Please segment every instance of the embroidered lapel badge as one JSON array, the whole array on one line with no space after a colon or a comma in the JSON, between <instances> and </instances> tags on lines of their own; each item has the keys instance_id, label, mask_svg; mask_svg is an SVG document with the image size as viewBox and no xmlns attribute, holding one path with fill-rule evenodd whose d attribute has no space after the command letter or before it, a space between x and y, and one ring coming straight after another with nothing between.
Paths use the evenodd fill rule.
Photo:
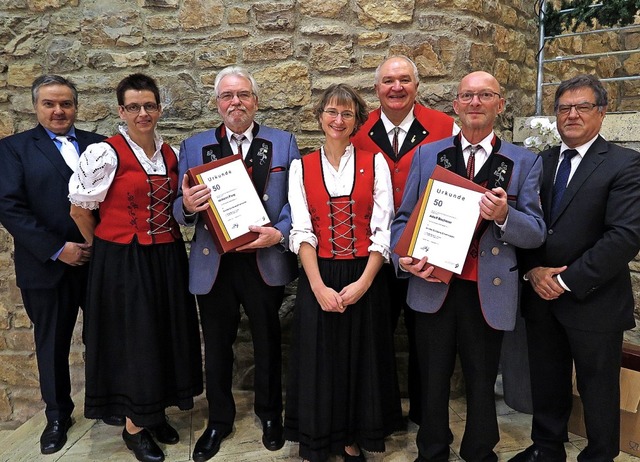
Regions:
<instances>
[{"instance_id":1,"label":"embroidered lapel badge","mask_svg":"<svg viewBox=\"0 0 640 462\"><path fill-rule=\"evenodd\" d=\"M263 165L267 159L268 145L263 143L256 155L259 160L260 165Z\"/></svg>"},{"instance_id":2,"label":"embroidered lapel badge","mask_svg":"<svg viewBox=\"0 0 640 462\"><path fill-rule=\"evenodd\" d=\"M507 170L507 166L503 161L497 168L493 174L495 178L495 183L494 183L496 187L501 187L503 182L505 181L504 174L506 174Z\"/></svg>"},{"instance_id":3,"label":"embroidered lapel badge","mask_svg":"<svg viewBox=\"0 0 640 462\"><path fill-rule=\"evenodd\" d=\"M453 166L452 165L447 156L445 155L447 154L442 154L440 157L440 165L442 165L445 169L449 169Z\"/></svg>"}]
</instances>

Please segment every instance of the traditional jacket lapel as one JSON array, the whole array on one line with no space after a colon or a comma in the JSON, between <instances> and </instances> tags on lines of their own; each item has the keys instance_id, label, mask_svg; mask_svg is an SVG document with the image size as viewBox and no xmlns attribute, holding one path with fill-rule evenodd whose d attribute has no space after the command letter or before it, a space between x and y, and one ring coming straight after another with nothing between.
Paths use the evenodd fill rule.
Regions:
<instances>
[{"instance_id":1,"label":"traditional jacket lapel","mask_svg":"<svg viewBox=\"0 0 640 462\"><path fill-rule=\"evenodd\" d=\"M226 129L223 123L216 129L215 134L216 142L202 147L202 163L205 164L209 162L221 159L221 158L231 156L233 153L230 145L226 136Z\"/></svg>"},{"instance_id":2,"label":"traditional jacket lapel","mask_svg":"<svg viewBox=\"0 0 640 462\"><path fill-rule=\"evenodd\" d=\"M404 155L411 151L414 147L422 143L423 140L427 137L429 133L420 123L417 118L415 118L400 149L399 151L398 158L400 158Z\"/></svg>"},{"instance_id":3,"label":"traditional jacket lapel","mask_svg":"<svg viewBox=\"0 0 640 462\"><path fill-rule=\"evenodd\" d=\"M375 144L379 147L382 152L387 153L393 153L393 148L389 140L389 138L384 126L384 124L381 119L377 119L379 120L369 129L368 135ZM389 157L393 158L393 155L389 155Z\"/></svg>"},{"instance_id":4,"label":"traditional jacket lapel","mask_svg":"<svg viewBox=\"0 0 640 462\"><path fill-rule=\"evenodd\" d=\"M264 195L273 157L273 145L271 141L259 137L259 125L254 122L253 139L249 151L248 156L252 156L253 160L252 175L253 182L260 197Z\"/></svg>"}]
</instances>

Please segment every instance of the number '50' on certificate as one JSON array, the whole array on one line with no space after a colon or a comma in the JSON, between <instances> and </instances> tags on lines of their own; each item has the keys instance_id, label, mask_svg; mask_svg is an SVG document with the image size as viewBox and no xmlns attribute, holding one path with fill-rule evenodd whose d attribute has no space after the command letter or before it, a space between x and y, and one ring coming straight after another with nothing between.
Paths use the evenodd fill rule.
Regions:
<instances>
[{"instance_id":1,"label":"number '50' on certificate","mask_svg":"<svg viewBox=\"0 0 640 462\"><path fill-rule=\"evenodd\" d=\"M414 209L394 252L401 256L412 256L416 261L426 256L429 264L437 267L432 276L449 283L452 273L461 274L475 229L481 220L479 203L486 189L475 183L437 165L424 191Z\"/></svg>"},{"instance_id":2,"label":"number '50' on certificate","mask_svg":"<svg viewBox=\"0 0 640 462\"><path fill-rule=\"evenodd\" d=\"M258 237L258 233L249 231L249 225L264 226L269 226L270 222L265 209L257 193L240 155L239 154L220 159L188 170L187 174L192 185L203 184L210 188L211 196L208 209L203 212L206 224L213 237L219 252L224 253L235 249L254 240Z\"/></svg>"}]
</instances>

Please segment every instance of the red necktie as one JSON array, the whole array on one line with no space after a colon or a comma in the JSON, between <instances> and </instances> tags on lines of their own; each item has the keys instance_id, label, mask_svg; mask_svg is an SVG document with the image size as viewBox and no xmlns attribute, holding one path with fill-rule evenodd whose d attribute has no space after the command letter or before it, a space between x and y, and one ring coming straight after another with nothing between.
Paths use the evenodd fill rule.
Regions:
<instances>
[{"instance_id":1,"label":"red necktie","mask_svg":"<svg viewBox=\"0 0 640 462\"><path fill-rule=\"evenodd\" d=\"M469 157L467 163L467 178L471 180L473 180L475 172L475 155L479 148L478 146L470 146L469 149Z\"/></svg>"},{"instance_id":2,"label":"red necktie","mask_svg":"<svg viewBox=\"0 0 640 462\"><path fill-rule=\"evenodd\" d=\"M399 127L394 127L393 132L393 139L392 146L394 155L397 159L398 153L398 148L399 150L398 141Z\"/></svg>"}]
</instances>

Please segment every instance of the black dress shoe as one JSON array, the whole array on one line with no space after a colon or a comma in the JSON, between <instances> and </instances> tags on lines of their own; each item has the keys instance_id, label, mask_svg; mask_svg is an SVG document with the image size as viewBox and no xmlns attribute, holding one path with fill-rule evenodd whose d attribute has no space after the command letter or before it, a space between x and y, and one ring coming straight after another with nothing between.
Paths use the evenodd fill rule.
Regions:
<instances>
[{"instance_id":1,"label":"black dress shoe","mask_svg":"<svg viewBox=\"0 0 640 462\"><path fill-rule=\"evenodd\" d=\"M40 448L42 454L51 454L57 452L63 447L67 440L67 432L73 423L71 416L65 419L53 420L48 422L40 438Z\"/></svg>"},{"instance_id":2,"label":"black dress shoe","mask_svg":"<svg viewBox=\"0 0 640 462\"><path fill-rule=\"evenodd\" d=\"M161 424L156 426L148 427L148 429L155 438L155 439L161 443L170 445L179 443L179 435L177 431L165 420L165 422Z\"/></svg>"},{"instance_id":3,"label":"black dress shoe","mask_svg":"<svg viewBox=\"0 0 640 462\"><path fill-rule=\"evenodd\" d=\"M194 448L193 459L196 462L204 462L216 455L220 448L222 440L228 436L231 432L226 430L226 432L209 427L207 427L196 443Z\"/></svg>"},{"instance_id":4,"label":"black dress shoe","mask_svg":"<svg viewBox=\"0 0 640 462\"><path fill-rule=\"evenodd\" d=\"M124 426L125 424L125 416L112 415L104 418L101 420L106 424L112 426Z\"/></svg>"},{"instance_id":5,"label":"black dress shoe","mask_svg":"<svg viewBox=\"0 0 640 462\"><path fill-rule=\"evenodd\" d=\"M543 448L534 444L510 459L509 462L566 462L566 453L563 451L554 451Z\"/></svg>"},{"instance_id":6,"label":"black dress shoe","mask_svg":"<svg viewBox=\"0 0 640 462\"><path fill-rule=\"evenodd\" d=\"M143 462L160 462L164 461L164 454L157 444L156 444L151 435L146 429L142 429L139 433L131 434L124 428L122 433L122 437L128 449L134 452L136 459Z\"/></svg>"},{"instance_id":7,"label":"black dress shoe","mask_svg":"<svg viewBox=\"0 0 640 462\"><path fill-rule=\"evenodd\" d=\"M283 431L283 427L280 419L276 420L267 420L262 423L263 428L263 432L262 441L265 448L271 451L276 451L282 448L284 444Z\"/></svg>"}]
</instances>

